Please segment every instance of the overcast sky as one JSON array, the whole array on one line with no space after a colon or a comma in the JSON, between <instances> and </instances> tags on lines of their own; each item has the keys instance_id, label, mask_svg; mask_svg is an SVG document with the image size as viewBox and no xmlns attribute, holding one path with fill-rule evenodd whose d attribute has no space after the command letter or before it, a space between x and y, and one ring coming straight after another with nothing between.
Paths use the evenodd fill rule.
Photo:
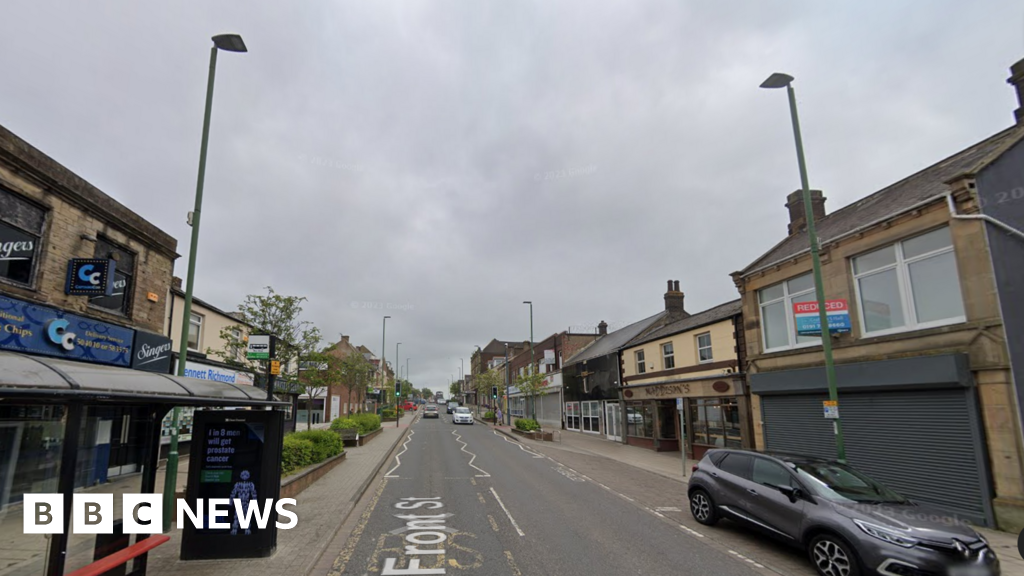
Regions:
<instances>
[{"instance_id":1,"label":"overcast sky","mask_svg":"<svg viewBox=\"0 0 1024 576\"><path fill-rule=\"evenodd\" d=\"M757 87L773 71L795 75L812 187L823 189L831 212L1010 125L1015 102L1007 67L1024 56L1024 9L1018 0L988 0L969 5L950 0L837 3L750 0L725 2L508 0L500 1L399 0L296 2L5 2L0 27L0 123L178 239L177 276L186 276L190 230L184 221L193 204L211 35L233 31L242 34L251 52L219 55L195 295L227 310L268 284L280 293L307 296L306 314L333 342L342 333L380 353L382 315L388 314L386 358L409 357L413 384L443 390L475 348L492 339L528 340L530 315L522 300L533 300L535 340L569 327L620 326L662 310L666 279L679 279L689 311L696 312L738 297L728 273L748 265L786 233L785 195L800 187L785 94Z\"/></svg>"}]
</instances>

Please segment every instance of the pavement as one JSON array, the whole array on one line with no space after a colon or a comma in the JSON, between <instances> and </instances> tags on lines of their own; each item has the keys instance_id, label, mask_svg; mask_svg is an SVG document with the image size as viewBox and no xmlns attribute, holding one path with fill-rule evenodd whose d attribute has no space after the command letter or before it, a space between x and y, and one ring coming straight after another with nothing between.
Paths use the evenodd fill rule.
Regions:
<instances>
[{"instance_id":1,"label":"pavement","mask_svg":"<svg viewBox=\"0 0 1024 576\"><path fill-rule=\"evenodd\" d=\"M548 449L517 442L484 424L453 426L450 415L442 414L439 419L418 420L377 483L367 492L362 513L341 530L329 550L312 574L336 576L343 574L455 574L463 572L501 576L546 575L572 576L595 575L684 575L749 576L774 573L709 540L674 525L654 510L646 510L634 501L609 494L610 488L543 454ZM624 479L642 471L605 458L587 456L604 464L628 469ZM659 506L678 506L678 499L663 493ZM661 482L673 481L651 473ZM810 574L809 568L797 574Z\"/></svg>"}]
</instances>

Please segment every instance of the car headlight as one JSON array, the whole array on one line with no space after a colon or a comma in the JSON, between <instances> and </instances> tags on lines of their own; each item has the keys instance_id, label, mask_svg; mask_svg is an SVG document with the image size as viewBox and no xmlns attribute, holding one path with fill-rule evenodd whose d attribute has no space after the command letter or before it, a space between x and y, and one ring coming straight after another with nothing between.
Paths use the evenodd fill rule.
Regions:
<instances>
[{"instance_id":1,"label":"car headlight","mask_svg":"<svg viewBox=\"0 0 1024 576\"><path fill-rule=\"evenodd\" d=\"M917 544L919 540L903 535L895 530L869 523L858 519L853 519L854 523L863 531L867 534L878 539L906 548L911 548Z\"/></svg>"}]
</instances>

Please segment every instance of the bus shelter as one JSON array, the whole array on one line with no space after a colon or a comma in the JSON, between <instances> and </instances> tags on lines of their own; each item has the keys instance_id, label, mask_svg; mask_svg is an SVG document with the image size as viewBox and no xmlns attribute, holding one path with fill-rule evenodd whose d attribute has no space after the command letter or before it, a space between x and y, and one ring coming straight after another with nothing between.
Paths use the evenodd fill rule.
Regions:
<instances>
[{"instance_id":1,"label":"bus shelter","mask_svg":"<svg viewBox=\"0 0 1024 576\"><path fill-rule=\"evenodd\" d=\"M164 471L158 469L162 419L175 406L251 409L287 409L291 402L265 399L266 391L251 386L216 382L10 352L0 351L0 544L0 576L64 576L89 565L128 544L140 544L148 535L124 536L119 544L109 535L69 534L73 494L79 492L114 493L115 521L121 518L121 493L162 493ZM24 494L62 494L64 532L60 534L24 534ZM146 556L143 552L112 573L146 574Z\"/></svg>"}]
</instances>

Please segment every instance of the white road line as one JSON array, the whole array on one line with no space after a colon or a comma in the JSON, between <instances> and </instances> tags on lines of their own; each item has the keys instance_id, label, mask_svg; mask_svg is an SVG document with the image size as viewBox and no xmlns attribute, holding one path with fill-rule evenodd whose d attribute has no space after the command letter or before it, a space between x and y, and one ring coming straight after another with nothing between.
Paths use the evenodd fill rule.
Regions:
<instances>
[{"instance_id":1,"label":"white road line","mask_svg":"<svg viewBox=\"0 0 1024 576\"><path fill-rule=\"evenodd\" d=\"M461 436L456 430L452 430L452 434L455 436L457 441L463 444L461 450L472 456L469 462L469 466L477 470L483 474L477 474L476 477L490 477L490 474L484 470L474 465L472 461L475 461L476 455L466 450L467 443L461 440Z\"/></svg>"},{"instance_id":2,"label":"white road line","mask_svg":"<svg viewBox=\"0 0 1024 576\"><path fill-rule=\"evenodd\" d=\"M490 490L503 510L513 526L521 537L525 535L511 515L496 492L492 486Z\"/></svg>"},{"instance_id":3,"label":"white road line","mask_svg":"<svg viewBox=\"0 0 1024 576\"><path fill-rule=\"evenodd\" d=\"M761 564L733 550L729 549L728 552L733 555L759 568L763 568L765 567Z\"/></svg>"},{"instance_id":4,"label":"white road line","mask_svg":"<svg viewBox=\"0 0 1024 576\"><path fill-rule=\"evenodd\" d=\"M503 434L500 434L496 431L492 431L495 435L499 436L507 442L515 445L519 447L523 451L531 454L533 458L545 458L545 456L529 450L524 447L521 443L513 441Z\"/></svg>"},{"instance_id":5,"label":"white road line","mask_svg":"<svg viewBox=\"0 0 1024 576\"><path fill-rule=\"evenodd\" d=\"M410 433L406 440L403 444L403 448L401 452L395 456L396 461L396 465L390 470L385 474L385 478L397 478L397 475L391 475L401 465L400 456L406 452L408 448L408 444L416 430L410 429Z\"/></svg>"}]
</instances>

